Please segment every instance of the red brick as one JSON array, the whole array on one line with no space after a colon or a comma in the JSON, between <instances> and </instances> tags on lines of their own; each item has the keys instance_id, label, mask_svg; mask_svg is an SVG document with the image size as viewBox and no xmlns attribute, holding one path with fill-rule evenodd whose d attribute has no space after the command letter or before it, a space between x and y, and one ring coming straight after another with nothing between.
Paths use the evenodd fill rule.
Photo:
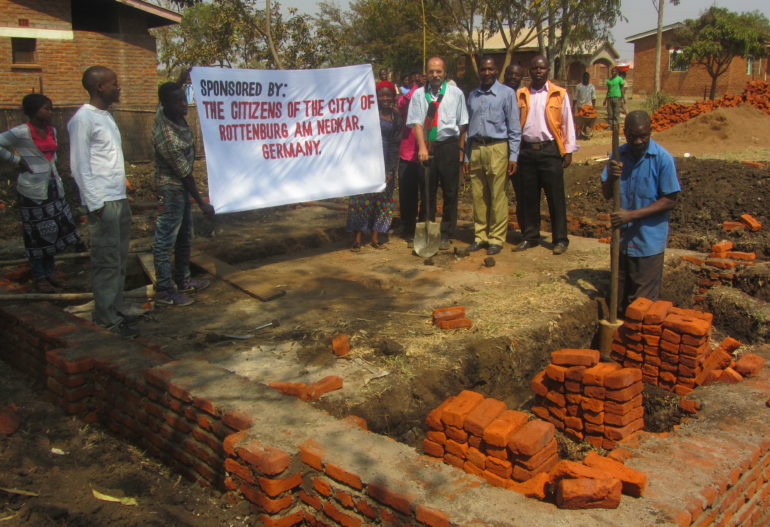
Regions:
<instances>
[{"instance_id":1,"label":"red brick","mask_svg":"<svg viewBox=\"0 0 770 527\"><path fill-rule=\"evenodd\" d=\"M731 241L725 240L715 244L712 244L711 249L712 252L726 252L732 250L734 246Z\"/></svg>"},{"instance_id":2,"label":"red brick","mask_svg":"<svg viewBox=\"0 0 770 527\"><path fill-rule=\"evenodd\" d=\"M320 498L313 494L309 494L301 489L298 491L298 495L301 501L317 510L321 510L322 506L322 502Z\"/></svg>"},{"instance_id":3,"label":"red brick","mask_svg":"<svg viewBox=\"0 0 770 527\"><path fill-rule=\"evenodd\" d=\"M704 259L689 255L683 255L682 254L681 259L698 267L699 267L703 265L705 260Z\"/></svg>"},{"instance_id":4,"label":"red brick","mask_svg":"<svg viewBox=\"0 0 770 527\"><path fill-rule=\"evenodd\" d=\"M483 477L484 469L477 466L469 461L465 461L462 467L459 467L467 473L480 477Z\"/></svg>"},{"instance_id":5,"label":"red brick","mask_svg":"<svg viewBox=\"0 0 770 527\"><path fill-rule=\"evenodd\" d=\"M670 309L673 305L670 301L658 300L653 303L645 313L643 320L644 325L657 325L662 323L665 319Z\"/></svg>"},{"instance_id":6,"label":"red brick","mask_svg":"<svg viewBox=\"0 0 770 527\"><path fill-rule=\"evenodd\" d=\"M465 316L465 311L464 306L450 306L452 307L441 308L433 310L432 315L432 320L434 325L437 325L438 322L444 320L452 320L466 317Z\"/></svg>"},{"instance_id":7,"label":"red brick","mask_svg":"<svg viewBox=\"0 0 770 527\"><path fill-rule=\"evenodd\" d=\"M569 380L565 380L564 386L568 393L579 394L582 392L582 384L579 382Z\"/></svg>"},{"instance_id":8,"label":"red brick","mask_svg":"<svg viewBox=\"0 0 770 527\"><path fill-rule=\"evenodd\" d=\"M303 444L299 446L300 456L303 463L317 470L323 470L322 464L322 460L324 456L324 450L322 446L313 440L312 439L304 442Z\"/></svg>"},{"instance_id":9,"label":"red brick","mask_svg":"<svg viewBox=\"0 0 770 527\"><path fill-rule=\"evenodd\" d=\"M615 441L619 441L634 432L643 428L644 424L643 419L639 419L623 427L614 427L605 425L605 438Z\"/></svg>"},{"instance_id":10,"label":"red brick","mask_svg":"<svg viewBox=\"0 0 770 527\"><path fill-rule=\"evenodd\" d=\"M607 391L622 389L633 385L633 384L641 382L641 370L637 369L624 368L612 373L611 373L604 378L604 386L609 389Z\"/></svg>"},{"instance_id":11,"label":"red brick","mask_svg":"<svg viewBox=\"0 0 770 527\"><path fill-rule=\"evenodd\" d=\"M459 428L452 426L446 426L445 430L445 434L447 439L451 439L459 443L467 443L469 435L463 428Z\"/></svg>"},{"instance_id":12,"label":"red brick","mask_svg":"<svg viewBox=\"0 0 770 527\"><path fill-rule=\"evenodd\" d=\"M566 406L566 399L565 395L559 392L551 390L546 395L546 399L555 405L562 408Z\"/></svg>"},{"instance_id":13,"label":"red brick","mask_svg":"<svg viewBox=\"0 0 770 527\"><path fill-rule=\"evenodd\" d=\"M512 464L508 461L499 459L492 457L488 457L485 467L485 470L503 478L510 478L513 470Z\"/></svg>"},{"instance_id":14,"label":"red brick","mask_svg":"<svg viewBox=\"0 0 770 527\"><path fill-rule=\"evenodd\" d=\"M662 324L649 324L651 325L644 324L642 327L643 334L658 336L662 336L663 327L662 329Z\"/></svg>"},{"instance_id":15,"label":"red brick","mask_svg":"<svg viewBox=\"0 0 770 527\"><path fill-rule=\"evenodd\" d=\"M731 353L743 345L740 341L731 337L726 337L717 347L723 349L726 353Z\"/></svg>"},{"instance_id":16,"label":"red brick","mask_svg":"<svg viewBox=\"0 0 770 527\"><path fill-rule=\"evenodd\" d=\"M543 500L546 496L546 490L550 482L550 476L546 473L540 473L526 481L521 483L513 481L509 484L508 488L527 497Z\"/></svg>"},{"instance_id":17,"label":"red brick","mask_svg":"<svg viewBox=\"0 0 770 527\"><path fill-rule=\"evenodd\" d=\"M482 477L491 485L502 488L507 488L510 484L511 480L508 478L504 478L492 472L486 470L482 472Z\"/></svg>"},{"instance_id":18,"label":"red brick","mask_svg":"<svg viewBox=\"0 0 770 527\"><path fill-rule=\"evenodd\" d=\"M599 400L605 400L606 390L603 386L586 385L583 389L583 393L586 398L591 398Z\"/></svg>"},{"instance_id":19,"label":"red brick","mask_svg":"<svg viewBox=\"0 0 770 527\"><path fill-rule=\"evenodd\" d=\"M597 350L587 349L561 349L551 353L551 363L560 366L584 366L591 367L595 365L599 362L599 353Z\"/></svg>"},{"instance_id":20,"label":"red brick","mask_svg":"<svg viewBox=\"0 0 770 527\"><path fill-rule=\"evenodd\" d=\"M600 456L594 452L589 452L582 462L587 466L597 468L611 474L611 477L619 479L623 486L622 493L635 497L640 497L644 494L647 484L647 476L643 473L633 469L615 460Z\"/></svg>"},{"instance_id":21,"label":"red brick","mask_svg":"<svg viewBox=\"0 0 770 527\"><path fill-rule=\"evenodd\" d=\"M358 518L356 518L342 512L330 502L325 502L323 505L323 511L327 516L344 527L360 527L364 523Z\"/></svg>"},{"instance_id":22,"label":"red brick","mask_svg":"<svg viewBox=\"0 0 770 527\"><path fill-rule=\"evenodd\" d=\"M510 439L514 432L527 422L527 415L522 412L511 410L507 410L502 413L484 429L483 438L485 442L493 446L502 448L507 446Z\"/></svg>"},{"instance_id":23,"label":"red brick","mask_svg":"<svg viewBox=\"0 0 770 527\"><path fill-rule=\"evenodd\" d=\"M427 439L436 443L442 444L446 443L447 438L445 433L433 430L428 430L426 434L426 439Z\"/></svg>"},{"instance_id":24,"label":"red brick","mask_svg":"<svg viewBox=\"0 0 770 527\"><path fill-rule=\"evenodd\" d=\"M453 401L444 408L441 417L443 424L462 428L465 418L485 397L479 393L468 390L464 390L455 397Z\"/></svg>"},{"instance_id":25,"label":"red brick","mask_svg":"<svg viewBox=\"0 0 770 527\"><path fill-rule=\"evenodd\" d=\"M738 230L739 229L745 229L746 225L745 224L741 222L731 221L723 221L722 225L722 229L726 231Z\"/></svg>"},{"instance_id":26,"label":"red brick","mask_svg":"<svg viewBox=\"0 0 770 527\"><path fill-rule=\"evenodd\" d=\"M439 406L430 412L426 417L426 423L429 428L435 430L439 430L443 431L444 425L442 421L442 417L444 409L454 401L455 397L453 396L443 401Z\"/></svg>"},{"instance_id":27,"label":"red brick","mask_svg":"<svg viewBox=\"0 0 770 527\"><path fill-rule=\"evenodd\" d=\"M222 420L227 426L240 431L248 429L253 425L253 421L251 417L243 411L239 410L234 410L223 413Z\"/></svg>"},{"instance_id":28,"label":"red brick","mask_svg":"<svg viewBox=\"0 0 770 527\"><path fill-rule=\"evenodd\" d=\"M445 330L448 329L461 329L468 328L472 327L472 321L467 318L459 318L451 320L441 320L437 322L437 326L441 329Z\"/></svg>"},{"instance_id":29,"label":"red brick","mask_svg":"<svg viewBox=\"0 0 770 527\"><path fill-rule=\"evenodd\" d=\"M549 461L552 457L558 453L558 445L555 438L538 452L531 456L516 456L514 459L517 464L528 470L534 470Z\"/></svg>"},{"instance_id":30,"label":"red brick","mask_svg":"<svg viewBox=\"0 0 770 527\"><path fill-rule=\"evenodd\" d=\"M382 485L374 483L370 483L367 487L367 494L375 500L396 510L406 515L411 515L411 504L414 500L413 496L406 494L402 494Z\"/></svg>"},{"instance_id":31,"label":"red brick","mask_svg":"<svg viewBox=\"0 0 770 527\"><path fill-rule=\"evenodd\" d=\"M718 381L733 384L741 382L743 379L742 375L736 371L732 368L729 367L724 369L719 377Z\"/></svg>"},{"instance_id":32,"label":"red brick","mask_svg":"<svg viewBox=\"0 0 770 527\"><path fill-rule=\"evenodd\" d=\"M231 458L226 458L224 462L224 467L227 471L232 473L236 475L241 479L251 484L256 484L257 482L250 469L246 466L238 462Z\"/></svg>"},{"instance_id":33,"label":"red brick","mask_svg":"<svg viewBox=\"0 0 770 527\"><path fill-rule=\"evenodd\" d=\"M467 452L467 460L482 470L486 468L486 462L487 456L477 448L470 447Z\"/></svg>"},{"instance_id":34,"label":"red brick","mask_svg":"<svg viewBox=\"0 0 770 527\"><path fill-rule=\"evenodd\" d=\"M261 491L247 484L242 484L239 489L247 499L256 505L265 512L271 514L275 514L289 507L293 504L293 497L289 495L276 499L270 498Z\"/></svg>"},{"instance_id":35,"label":"red brick","mask_svg":"<svg viewBox=\"0 0 770 527\"><path fill-rule=\"evenodd\" d=\"M548 390L548 387L544 384L545 378L545 371L543 370L535 375L530 382L530 387L531 391L537 395L544 397Z\"/></svg>"},{"instance_id":36,"label":"red brick","mask_svg":"<svg viewBox=\"0 0 770 527\"><path fill-rule=\"evenodd\" d=\"M353 497L349 493L342 491L336 491L335 494L335 499L344 507L350 509L354 509L354 504Z\"/></svg>"},{"instance_id":37,"label":"red brick","mask_svg":"<svg viewBox=\"0 0 770 527\"><path fill-rule=\"evenodd\" d=\"M528 422L513 434L509 442L508 447L513 451L525 456L531 456L535 454L549 443L553 439L555 430L553 425L544 421L538 420L534 420Z\"/></svg>"},{"instance_id":38,"label":"red brick","mask_svg":"<svg viewBox=\"0 0 770 527\"><path fill-rule=\"evenodd\" d=\"M749 214L744 214L739 217L739 221L745 224L751 232L757 231L761 229L762 225L756 218Z\"/></svg>"},{"instance_id":39,"label":"red brick","mask_svg":"<svg viewBox=\"0 0 770 527\"><path fill-rule=\"evenodd\" d=\"M157 367L148 369L144 372L145 380L152 385L165 390L167 389L172 373L169 369L165 369L170 365L175 363L176 361L167 364L163 368Z\"/></svg>"},{"instance_id":40,"label":"red brick","mask_svg":"<svg viewBox=\"0 0 770 527\"><path fill-rule=\"evenodd\" d=\"M377 509L364 500L357 500L355 503L355 508L358 512L371 519L375 519L377 516Z\"/></svg>"},{"instance_id":41,"label":"red brick","mask_svg":"<svg viewBox=\"0 0 770 527\"><path fill-rule=\"evenodd\" d=\"M744 377L753 377L759 374L763 367L766 360L762 356L752 353L746 353L739 358L733 367L734 370Z\"/></svg>"},{"instance_id":42,"label":"red brick","mask_svg":"<svg viewBox=\"0 0 770 527\"><path fill-rule=\"evenodd\" d=\"M447 514L441 511L421 505L418 505L415 510L415 517L420 522L431 527L449 527L450 524L449 519Z\"/></svg>"},{"instance_id":43,"label":"red brick","mask_svg":"<svg viewBox=\"0 0 770 527\"><path fill-rule=\"evenodd\" d=\"M618 364L603 362L585 370L583 374L582 381L583 385L604 386L604 378L609 374L622 368Z\"/></svg>"},{"instance_id":44,"label":"red brick","mask_svg":"<svg viewBox=\"0 0 770 527\"><path fill-rule=\"evenodd\" d=\"M653 306L654 302L648 299L641 297L634 300L627 308L625 314L625 319L640 322L644 320L644 316Z\"/></svg>"},{"instance_id":45,"label":"red brick","mask_svg":"<svg viewBox=\"0 0 770 527\"><path fill-rule=\"evenodd\" d=\"M330 484L324 480L319 478L314 478L313 483L313 488L319 493L324 496L331 497L332 491Z\"/></svg>"},{"instance_id":46,"label":"red brick","mask_svg":"<svg viewBox=\"0 0 770 527\"><path fill-rule=\"evenodd\" d=\"M563 479L558 482L556 493L556 503L559 508L570 509L605 508L610 509L616 508L620 505L622 483L617 479L598 479L579 478L575 479Z\"/></svg>"},{"instance_id":47,"label":"red brick","mask_svg":"<svg viewBox=\"0 0 770 527\"><path fill-rule=\"evenodd\" d=\"M607 389L605 393L605 399L607 399L621 403L629 401L638 395L643 391L643 384L639 382L635 384L619 390L613 390ZM640 380L641 378L641 370L635 370L640 372Z\"/></svg>"},{"instance_id":48,"label":"red brick","mask_svg":"<svg viewBox=\"0 0 770 527\"><path fill-rule=\"evenodd\" d=\"M301 473L296 473L296 474L287 478L276 479L270 478L259 477L259 484L261 489L270 497L276 497L284 492L297 487L302 484L302 477Z\"/></svg>"},{"instance_id":49,"label":"red brick","mask_svg":"<svg viewBox=\"0 0 770 527\"><path fill-rule=\"evenodd\" d=\"M711 328L711 323L706 320L692 316L673 314L669 314L663 324L664 328L670 329L679 333L684 333L698 337L707 335Z\"/></svg>"},{"instance_id":50,"label":"red brick","mask_svg":"<svg viewBox=\"0 0 770 527\"><path fill-rule=\"evenodd\" d=\"M363 484L359 476L345 470L334 464L326 463L325 466L325 471L328 476L335 480L358 490L363 489Z\"/></svg>"},{"instance_id":51,"label":"red brick","mask_svg":"<svg viewBox=\"0 0 770 527\"><path fill-rule=\"evenodd\" d=\"M467 459L468 446L467 443L459 443L453 440L449 439L444 446L446 452L464 460Z\"/></svg>"},{"instance_id":52,"label":"red brick","mask_svg":"<svg viewBox=\"0 0 770 527\"><path fill-rule=\"evenodd\" d=\"M473 435L469 435L468 438L468 443L469 447L473 447L479 449L480 449L483 443L483 442L482 438Z\"/></svg>"},{"instance_id":53,"label":"red brick","mask_svg":"<svg viewBox=\"0 0 770 527\"><path fill-rule=\"evenodd\" d=\"M568 368L564 366L559 366L555 364L550 364L546 366L544 371L545 377L549 379L558 383L564 383L566 373Z\"/></svg>"},{"instance_id":54,"label":"red brick","mask_svg":"<svg viewBox=\"0 0 770 527\"><path fill-rule=\"evenodd\" d=\"M333 353L338 356L345 356L349 354L350 350L350 339L348 335L342 334L338 334L333 337L331 341L331 345Z\"/></svg>"},{"instance_id":55,"label":"red brick","mask_svg":"<svg viewBox=\"0 0 770 527\"><path fill-rule=\"evenodd\" d=\"M501 401L491 398L487 398L474 408L466 417L464 421L463 428L468 432L477 436L483 436L486 428L499 416L506 410L506 405Z\"/></svg>"},{"instance_id":56,"label":"red brick","mask_svg":"<svg viewBox=\"0 0 770 527\"><path fill-rule=\"evenodd\" d=\"M427 439L422 442L423 452L427 455L440 458L444 456L445 453L443 445L432 441Z\"/></svg>"},{"instance_id":57,"label":"red brick","mask_svg":"<svg viewBox=\"0 0 770 527\"><path fill-rule=\"evenodd\" d=\"M255 440L253 440L241 446L237 450L238 455L245 461L255 467L257 471L265 475L271 476L280 474L288 467L290 460L289 455L278 449Z\"/></svg>"},{"instance_id":58,"label":"red brick","mask_svg":"<svg viewBox=\"0 0 770 527\"><path fill-rule=\"evenodd\" d=\"M584 373L588 368L585 366L574 366L567 369L565 377L565 381L573 381L578 383L582 383L582 378L583 380Z\"/></svg>"},{"instance_id":59,"label":"red brick","mask_svg":"<svg viewBox=\"0 0 770 527\"><path fill-rule=\"evenodd\" d=\"M518 463L514 464L514 469L512 477L515 481L522 482L527 480L539 474L550 470L560 461L558 454L554 454L548 458L540 465L531 470Z\"/></svg>"},{"instance_id":60,"label":"red brick","mask_svg":"<svg viewBox=\"0 0 770 527\"><path fill-rule=\"evenodd\" d=\"M309 400L308 391L308 386L304 383L287 382L281 381L268 383L268 386L287 396L296 397L302 400Z\"/></svg>"},{"instance_id":61,"label":"red brick","mask_svg":"<svg viewBox=\"0 0 770 527\"><path fill-rule=\"evenodd\" d=\"M464 459L454 455L450 453L445 452L443 458L446 463L453 466L457 468L462 468L465 462Z\"/></svg>"}]
</instances>

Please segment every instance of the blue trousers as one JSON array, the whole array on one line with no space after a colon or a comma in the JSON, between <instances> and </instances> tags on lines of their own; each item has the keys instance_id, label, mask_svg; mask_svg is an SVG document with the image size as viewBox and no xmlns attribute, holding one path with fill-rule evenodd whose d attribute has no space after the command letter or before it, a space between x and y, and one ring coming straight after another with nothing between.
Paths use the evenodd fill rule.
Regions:
<instances>
[{"instance_id":1,"label":"blue trousers","mask_svg":"<svg viewBox=\"0 0 770 527\"><path fill-rule=\"evenodd\" d=\"M180 186L170 185L163 185L158 190L158 194L161 205L161 210L157 218L153 253L158 291L175 290L175 284L181 284L190 278L189 262L191 254L193 235L193 229L192 216L189 192ZM171 255L172 247L174 252L174 262L172 271Z\"/></svg>"}]
</instances>

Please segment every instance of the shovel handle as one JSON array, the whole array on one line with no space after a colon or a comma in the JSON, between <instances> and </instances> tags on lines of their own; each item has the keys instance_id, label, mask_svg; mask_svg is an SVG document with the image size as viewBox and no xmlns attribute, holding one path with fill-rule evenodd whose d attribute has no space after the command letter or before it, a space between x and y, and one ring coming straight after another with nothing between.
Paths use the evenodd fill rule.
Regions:
<instances>
[{"instance_id":1,"label":"shovel handle","mask_svg":"<svg viewBox=\"0 0 770 527\"><path fill-rule=\"evenodd\" d=\"M619 275L620 253L620 237L621 231L620 226L612 228L611 239L611 286L610 295L609 322L613 324L617 322L617 316L619 300ZM619 126L616 118L612 125L612 159L616 161L620 161L619 150ZM616 212L620 209L621 198L620 191L620 179L616 178L613 182L613 211Z\"/></svg>"}]
</instances>

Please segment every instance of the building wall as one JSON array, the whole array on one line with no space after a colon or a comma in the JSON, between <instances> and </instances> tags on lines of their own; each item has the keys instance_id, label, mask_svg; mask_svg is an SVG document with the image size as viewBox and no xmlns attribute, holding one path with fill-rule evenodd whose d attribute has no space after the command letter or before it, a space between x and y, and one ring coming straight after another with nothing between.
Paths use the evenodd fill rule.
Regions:
<instances>
[{"instance_id":1,"label":"building wall","mask_svg":"<svg viewBox=\"0 0 770 527\"><path fill-rule=\"evenodd\" d=\"M667 43L668 34L664 33L664 44L661 55L661 91L671 95L696 97L701 98L708 95L711 84L711 78L704 67L699 65L691 65L687 71L670 71L669 60L669 51L670 47ZM655 44L656 40L655 35L647 37L634 42L634 85L636 93L643 95L652 93L654 88ZM761 72L756 67L751 75L747 74L747 60L736 56L727 72L718 78L717 87L717 97L727 94L740 94L746 83L751 80L766 80L768 70L766 58L762 60Z\"/></svg>"},{"instance_id":2,"label":"building wall","mask_svg":"<svg viewBox=\"0 0 770 527\"><path fill-rule=\"evenodd\" d=\"M75 31L73 40L37 38L37 62L36 67L12 64L11 37L0 37L0 82L4 88L0 92L0 106L18 106L24 95L33 91L46 93L57 105L76 105L88 99L81 83L82 72L91 65L99 64L115 69L122 87L120 107L151 107L157 103L157 67L155 38L148 34L143 16L135 10L119 6L121 34ZM19 27L19 19L28 19L30 29L47 29L72 30L70 0L0 0L0 27Z\"/></svg>"}]
</instances>

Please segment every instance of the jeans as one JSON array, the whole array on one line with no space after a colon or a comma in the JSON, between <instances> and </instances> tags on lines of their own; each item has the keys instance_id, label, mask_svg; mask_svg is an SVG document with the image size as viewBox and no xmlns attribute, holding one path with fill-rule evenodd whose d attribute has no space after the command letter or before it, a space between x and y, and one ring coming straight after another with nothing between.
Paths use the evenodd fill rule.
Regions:
<instances>
[{"instance_id":1,"label":"jeans","mask_svg":"<svg viewBox=\"0 0 770 527\"><path fill-rule=\"evenodd\" d=\"M106 327L111 327L123 321L119 311L123 301L130 234L131 214L127 199L105 202L100 215L92 211L88 216L91 247L92 282L95 305L93 315L93 322Z\"/></svg>"},{"instance_id":2,"label":"jeans","mask_svg":"<svg viewBox=\"0 0 770 527\"><path fill-rule=\"evenodd\" d=\"M34 279L38 280L46 278L54 274L54 255L44 255L39 258L30 258L30 264Z\"/></svg>"},{"instance_id":3,"label":"jeans","mask_svg":"<svg viewBox=\"0 0 770 527\"><path fill-rule=\"evenodd\" d=\"M175 284L183 284L190 276L189 263L191 252L193 233L192 215L189 192L182 187L171 185L164 185L159 188L158 193L161 209L157 219L153 252L158 291L166 291L175 289ZM174 258L173 275L170 254L173 246L174 252Z\"/></svg>"}]
</instances>

